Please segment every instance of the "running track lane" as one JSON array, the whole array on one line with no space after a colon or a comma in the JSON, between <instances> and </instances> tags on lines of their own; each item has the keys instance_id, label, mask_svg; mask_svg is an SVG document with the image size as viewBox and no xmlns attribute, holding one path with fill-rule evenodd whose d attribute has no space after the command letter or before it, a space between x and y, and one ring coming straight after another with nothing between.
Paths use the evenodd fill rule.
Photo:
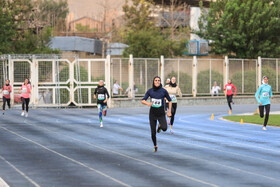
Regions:
<instances>
[{"instance_id":1,"label":"running track lane","mask_svg":"<svg viewBox=\"0 0 280 187\"><path fill-rule=\"evenodd\" d=\"M96 111L87 109L57 110L50 109L48 110L32 110L29 118L23 118L18 115L18 111L10 111L2 118L0 128L0 175L10 186L155 186L275 186L279 184L280 165L279 128L270 127L268 131L264 132L260 130L260 126L246 124L242 125L218 120L210 121L210 114L178 114L174 126L175 134L163 133L157 135L159 148L159 152L153 153L147 114L132 115L124 115L121 111L115 112L104 119L104 128L99 128Z\"/></svg>"}]
</instances>

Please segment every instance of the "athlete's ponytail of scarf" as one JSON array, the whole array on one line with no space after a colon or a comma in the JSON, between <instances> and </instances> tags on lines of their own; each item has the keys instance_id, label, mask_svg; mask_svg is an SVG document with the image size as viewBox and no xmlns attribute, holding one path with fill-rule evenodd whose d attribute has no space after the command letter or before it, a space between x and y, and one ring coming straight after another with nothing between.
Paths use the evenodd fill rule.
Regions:
<instances>
[{"instance_id":1,"label":"athlete's ponytail of scarf","mask_svg":"<svg viewBox=\"0 0 280 187\"><path fill-rule=\"evenodd\" d=\"M153 82L152 87L154 91L158 90L158 89L162 88L162 84L160 83L160 85L161 86L157 87L154 85L154 80L157 78L159 78L161 83L161 79L159 76L155 76L153 80Z\"/></svg>"}]
</instances>

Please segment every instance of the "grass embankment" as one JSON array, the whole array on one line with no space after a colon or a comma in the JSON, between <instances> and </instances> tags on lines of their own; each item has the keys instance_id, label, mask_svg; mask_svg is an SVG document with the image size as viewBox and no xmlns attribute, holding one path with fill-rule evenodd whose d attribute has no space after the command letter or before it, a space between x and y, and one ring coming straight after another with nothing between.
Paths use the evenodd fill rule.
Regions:
<instances>
[{"instance_id":1,"label":"grass embankment","mask_svg":"<svg viewBox=\"0 0 280 187\"><path fill-rule=\"evenodd\" d=\"M236 116L232 115L234 116L228 116L222 117L225 119L236 122L240 122L242 118L244 122L245 123L249 123L258 124L262 125L264 121L265 115L264 118L260 118L260 116L258 115L248 115L250 116L244 115L243 116L241 115ZM280 115L270 115L269 118L268 125L273 126L279 126L280 128Z\"/></svg>"}]
</instances>

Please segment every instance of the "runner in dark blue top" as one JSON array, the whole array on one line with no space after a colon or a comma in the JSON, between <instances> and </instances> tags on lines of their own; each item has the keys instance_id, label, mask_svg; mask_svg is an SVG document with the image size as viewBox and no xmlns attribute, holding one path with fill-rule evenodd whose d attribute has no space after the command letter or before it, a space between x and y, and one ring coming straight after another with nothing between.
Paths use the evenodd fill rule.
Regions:
<instances>
[{"instance_id":1,"label":"runner in dark blue top","mask_svg":"<svg viewBox=\"0 0 280 187\"><path fill-rule=\"evenodd\" d=\"M154 145L154 152L156 152L158 147L157 146L156 136L156 132L160 132L160 130L166 131L167 129L167 124L165 116L165 112L164 107L165 103L165 97L169 102L169 109L171 109L172 104L171 99L168 93L162 86L160 77L156 76L153 80L153 88L149 89L142 100L142 104L149 106L150 106L149 118L151 130L151 135ZM171 116L171 111L169 110L167 114L167 116ZM158 130L156 130L157 121L159 121L159 123ZM151 98L151 102L149 102L145 101L150 97Z\"/></svg>"}]
</instances>

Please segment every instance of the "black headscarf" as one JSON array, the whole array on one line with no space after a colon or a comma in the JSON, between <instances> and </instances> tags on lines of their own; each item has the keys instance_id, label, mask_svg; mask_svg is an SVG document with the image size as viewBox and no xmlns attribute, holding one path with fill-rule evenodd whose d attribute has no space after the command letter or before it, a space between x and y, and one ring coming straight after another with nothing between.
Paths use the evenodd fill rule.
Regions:
<instances>
[{"instance_id":1,"label":"black headscarf","mask_svg":"<svg viewBox=\"0 0 280 187\"><path fill-rule=\"evenodd\" d=\"M173 87L177 87L176 81L174 84L171 82L170 81L170 86Z\"/></svg>"},{"instance_id":2,"label":"black headscarf","mask_svg":"<svg viewBox=\"0 0 280 187\"><path fill-rule=\"evenodd\" d=\"M157 87L154 85L154 81L157 77L158 78L161 80L162 79L158 76L156 76L155 78L154 76L153 82L153 86L152 86L154 91L158 90L158 89L162 88L162 84L159 84L161 85Z\"/></svg>"}]
</instances>

